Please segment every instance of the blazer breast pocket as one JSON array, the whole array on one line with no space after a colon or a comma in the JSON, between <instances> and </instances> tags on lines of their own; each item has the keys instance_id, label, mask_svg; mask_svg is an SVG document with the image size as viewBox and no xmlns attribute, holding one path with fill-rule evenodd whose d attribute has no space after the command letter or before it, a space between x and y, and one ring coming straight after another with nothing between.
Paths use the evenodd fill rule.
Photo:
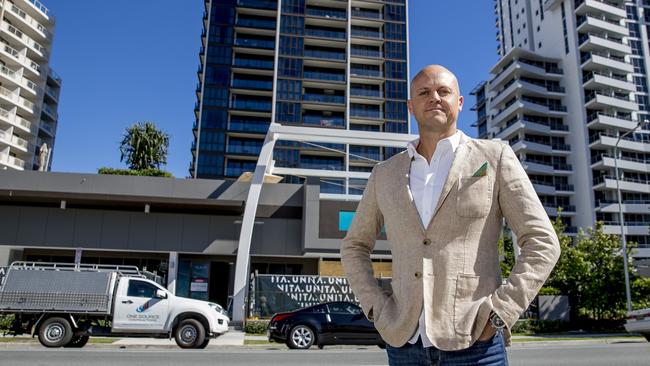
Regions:
<instances>
[{"instance_id":1,"label":"blazer breast pocket","mask_svg":"<svg viewBox=\"0 0 650 366\"><path fill-rule=\"evenodd\" d=\"M489 211L490 204L492 197L492 192L491 177L486 175L487 176L473 177L460 177L458 184L458 192L456 206L458 215L462 217L469 217L478 218L486 216Z\"/></svg>"}]
</instances>

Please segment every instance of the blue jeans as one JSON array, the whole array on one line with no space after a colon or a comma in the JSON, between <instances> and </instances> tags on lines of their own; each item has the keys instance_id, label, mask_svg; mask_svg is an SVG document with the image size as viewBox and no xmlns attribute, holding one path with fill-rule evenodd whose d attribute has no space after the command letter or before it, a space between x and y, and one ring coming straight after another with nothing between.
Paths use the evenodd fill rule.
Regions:
<instances>
[{"instance_id":1,"label":"blue jeans","mask_svg":"<svg viewBox=\"0 0 650 366\"><path fill-rule=\"evenodd\" d=\"M497 331L496 335L492 338L486 341L477 341L473 345L466 349L455 351L443 351L433 347L424 348L420 339L414 344L407 343L403 346L398 348L386 345L389 363L390 366L508 366L508 362L503 337L501 331Z\"/></svg>"}]
</instances>

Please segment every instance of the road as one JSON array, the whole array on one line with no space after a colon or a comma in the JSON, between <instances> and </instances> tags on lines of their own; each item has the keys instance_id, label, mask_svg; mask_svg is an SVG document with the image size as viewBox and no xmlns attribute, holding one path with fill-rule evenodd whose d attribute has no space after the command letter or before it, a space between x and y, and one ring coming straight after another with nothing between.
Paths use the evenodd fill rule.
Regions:
<instances>
[{"instance_id":1,"label":"road","mask_svg":"<svg viewBox=\"0 0 650 366\"><path fill-rule=\"evenodd\" d=\"M377 348L357 347L327 347L323 350L291 351L282 347L272 348L246 348L236 347L186 351L178 349L144 349L88 348L80 350L58 349L51 350L32 346L21 347L13 347L0 350L0 365L7 366L151 366L182 365L186 366L215 365L269 366L278 365L340 366L357 365L387 365L385 352ZM562 365L624 365L628 366L641 365L648 366L650 358L650 344L636 342L622 343L611 344L585 344L521 345L509 349L509 358L511 366Z\"/></svg>"}]
</instances>

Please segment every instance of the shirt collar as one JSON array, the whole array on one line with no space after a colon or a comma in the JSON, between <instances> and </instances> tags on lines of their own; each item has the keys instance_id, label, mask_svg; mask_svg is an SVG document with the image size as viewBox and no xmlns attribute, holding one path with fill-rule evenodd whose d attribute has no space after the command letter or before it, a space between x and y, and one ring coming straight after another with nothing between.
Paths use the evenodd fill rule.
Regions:
<instances>
[{"instance_id":1,"label":"shirt collar","mask_svg":"<svg viewBox=\"0 0 650 366\"><path fill-rule=\"evenodd\" d=\"M464 134L461 130L457 129L457 132L453 135L449 137L443 139L438 142L437 147L447 146L451 146L452 153L454 153L461 142L461 138ZM417 147L421 138L417 138L407 144L407 150L408 154L411 159L417 154L419 154L417 151Z\"/></svg>"}]
</instances>

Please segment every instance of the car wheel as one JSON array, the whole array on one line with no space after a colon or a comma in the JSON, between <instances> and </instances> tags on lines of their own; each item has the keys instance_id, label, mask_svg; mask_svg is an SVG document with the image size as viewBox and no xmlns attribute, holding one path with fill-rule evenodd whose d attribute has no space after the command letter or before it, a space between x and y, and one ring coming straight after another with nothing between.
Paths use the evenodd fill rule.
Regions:
<instances>
[{"instance_id":1,"label":"car wheel","mask_svg":"<svg viewBox=\"0 0 650 366\"><path fill-rule=\"evenodd\" d=\"M60 347L68 344L71 340L73 336L71 325L68 320L60 317L53 317L45 320L39 329L39 342L44 346L49 348L56 347Z\"/></svg>"},{"instance_id":2,"label":"car wheel","mask_svg":"<svg viewBox=\"0 0 650 366\"><path fill-rule=\"evenodd\" d=\"M174 335L177 345L182 348L199 348L203 343L205 339L205 330L202 324L198 321L194 319L185 319L177 326Z\"/></svg>"},{"instance_id":3,"label":"car wheel","mask_svg":"<svg viewBox=\"0 0 650 366\"><path fill-rule=\"evenodd\" d=\"M646 333L642 335L644 336L646 340L650 342L650 333Z\"/></svg>"},{"instance_id":4,"label":"car wheel","mask_svg":"<svg viewBox=\"0 0 650 366\"><path fill-rule=\"evenodd\" d=\"M314 344L315 340L315 335L311 328L307 326L303 325L297 325L290 330L289 335L287 342L288 347L294 349L308 349Z\"/></svg>"},{"instance_id":5,"label":"car wheel","mask_svg":"<svg viewBox=\"0 0 650 366\"><path fill-rule=\"evenodd\" d=\"M90 337L88 335L84 335L82 336L73 336L71 340L68 344L64 345L65 348L81 348L85 346L88 342Z\"/></svg>"}]
</instances>

